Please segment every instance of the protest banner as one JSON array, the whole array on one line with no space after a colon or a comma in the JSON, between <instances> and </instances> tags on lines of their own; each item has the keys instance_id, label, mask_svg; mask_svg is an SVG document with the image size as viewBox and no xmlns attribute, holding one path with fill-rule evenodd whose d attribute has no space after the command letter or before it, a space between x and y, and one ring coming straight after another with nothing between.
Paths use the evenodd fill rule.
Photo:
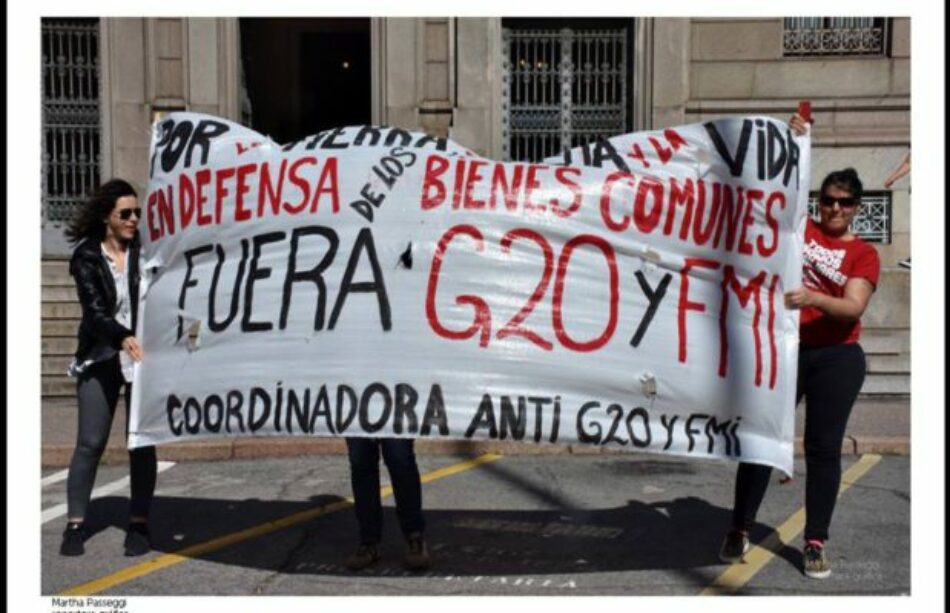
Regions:
<instances>
[{"instance_id":1,"label":"protest banner","mask_svg":"<svg viewBox=\"0 0 950 613\"><path fill-rule=\"evenodd\" d=\"M733 118L627 135L591 144L542 163L505 163L483 158L447 140L391 128L343 127L283 145L227 120L177 112L154 125L142 227L144 274L138 331L147 357L136 369L130 424L130 446L218 437L260 435L401 437L521 441L538 444L570 444L758 462L791 472L798 315L783 306L783 292L800 285L809 164L808 138L795 138L783 123L766 117Z\"/></svg>"}]
</instances>

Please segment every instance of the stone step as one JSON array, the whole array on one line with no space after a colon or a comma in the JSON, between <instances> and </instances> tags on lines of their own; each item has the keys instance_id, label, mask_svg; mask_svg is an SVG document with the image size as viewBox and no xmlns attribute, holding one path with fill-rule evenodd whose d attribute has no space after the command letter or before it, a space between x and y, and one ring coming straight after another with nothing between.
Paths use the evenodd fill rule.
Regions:
<instances>
[{"instance_id":1,"label":"stone step","mask_svg":"<svg viewBox=\"0 0 950 613\"><path fill-rule=\"evenodd\" d=\"M64 286L53 286L44 284L41 289L41 300L45 303L78 303L77 292L74 285Z\"/></svg>"},{"instance_id":2,"label":"stone step","mask_svg":"<svg viewBox=\"0 0 950 613\"><path fill-rule=\"evenodd\" d=\"M78 342L75 337L50 337L41 339L41 353L43 357L72 355L75 353Z\"/></svg>"},{"instance_id":3,"label":"stone step","mask_svg":"<svg viewBox=\"0 0 950 613\"><path fill-rule=\"evenodd\" d=\"M44 258L42 262L41 274L42 286L74 286L74 281L72 277L69 273L69 264L68 260L57 260Z\"/></svg>"},{"instance_id":4,"label":"stone step","mask_svg":"<svg viewBox=\"0 0 950 613\"><path fill-rule=\"evenodd\" d=\"M44 319L41 323L41 333L43 338L52 337L76 337L79 325L79 319Z\"/></svg>"},{"instance_id":5,"label":"stone step","mask_svg":"<svg viewBox=\"0 0 950 613\"><path fill-rule=\"evenodd\" d=\"M869 373L880 374L909 374L911 371L911 359L909 354L872 354L867 356L867 368Z\"/></svg>"},{"instance_id":6,"label":"stone step","mask_svg":"<svg viewBox=\"0 0 950 613\"><path fill-rule=\"evenodd\" d=\"M67 271L68 269L71 256L69 255L64 256L44 255L42 259L43 266L51 270L62 270Z\"/></svg>"},{"instance_id":7,"label":"stone step","mask_svg":"<svg viewBox=\"0 0 950 613\"><path fill-rule=\"evenodd\" d=\"M43 398L49 398L75 396L76 392L76 379L64 375L43 375L41 378L41 388Z\"/></svg>"},{"instance_id":8,"label":"stone step","mask_svg":"<svg viewBox=\"0 0 950 613\"><path fill-rule=\"evenodd\" d=\"M860 343L866 354L901 354L910 352L910 338L909 329L873 328L862 329Z\"/></svg>"},{"instance_id":9,"label":"stone step","mask_svg":"<svg viewBox=\"0 0 950 613\"><path fill-rule=\"evenodd\" d=\"M79 319L81 316L81 308L78 302L43 302L41 305L41 315L42 319Z\"/></svg>"},{"instance_id":10,"label":"stone step","mask_svg":"<svg viewBox=\"0 0 950 613\"><path fill-rule=\"evenodd\" d=\"M73 355L57 355L55 356L43 356L41 360L41 374L45 376L48 375L62 375L66 373L69 366L73 359Z\"/></svg>"},{"instance_id":11,"label":"stone step","mask_svg":"<svg viewBox=\"0 0 950 613\"><path fill-rule=\"evenodd\" d=\"M865 396L872 395L909 395L911 390L911 379L909 374L869 374L865 380L860 394Z\"/></svg>"}]
</instances>

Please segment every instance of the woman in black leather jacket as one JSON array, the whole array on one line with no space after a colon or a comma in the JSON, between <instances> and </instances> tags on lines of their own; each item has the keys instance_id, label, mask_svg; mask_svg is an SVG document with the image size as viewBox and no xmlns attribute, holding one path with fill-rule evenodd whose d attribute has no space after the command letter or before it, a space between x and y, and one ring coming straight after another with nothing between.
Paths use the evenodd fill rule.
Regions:
<instances>
[{"instance_id":1,"label":"woman in black leather jacket","mask_svg":"<svg viewBox=\"0 0 950 613\"><path fill-rule=\"evenodd\" d=\"M142 347L134 335L139 283L139 249L137 228L141 214L134 188L124 180L114 179L99 187L79 211L65 234L76 247L70 262L70 273L74 277L82 310L82 317L78 332L78 348L68 373L77 378L78 420L77 444L71 461L67 483L68 521L60 550L62 555L76 556L84 553L84 520L99 462L106 445L119 395L124 387L127 418L133 362L143 359ZM129 525L124 545L126 555L142 555L150 550L147 518L155 487L157 468L155 448L151 446L128 451L130 455L131 504Z\"/></svg>"}]
</instances>

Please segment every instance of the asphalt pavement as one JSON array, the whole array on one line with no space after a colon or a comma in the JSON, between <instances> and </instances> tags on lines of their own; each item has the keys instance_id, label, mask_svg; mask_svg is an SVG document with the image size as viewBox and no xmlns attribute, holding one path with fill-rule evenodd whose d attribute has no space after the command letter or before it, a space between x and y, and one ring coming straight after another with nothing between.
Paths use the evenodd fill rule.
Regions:
<instances>
[{"instance_id":1,"label":"asphalt pavement","mask_svg":"<svg viewBox=\"0 0 950 613\"><path fill-rule=\"evenodd\" d=\"M845 477L828 545L834 567L829 580L806 579L801 572L800 557L803 478L781 485L775 475L751 537L758 545L740 565L720 563L716 553L730 517L735 464L634 454L580 455L420 455L428 538L435 563L429 572L411 573L402 566L403 545L384 469L385 524L382 561L372 569L350 573L341 563L357 543L347 461L339 455L163 464L151 519L155 551L140 559L121 555L128 501L127 470L123 465L101 466L88 521L92 534L81 559L58 556L65 486L62 469L43 470L42 594L154 596L165 595L307 596L351 595L587 595L614 596L723 594L786 595L808 594L895 595L910 593L910 457L852 454L844 458Z\"/></svg>"}]
</instances>

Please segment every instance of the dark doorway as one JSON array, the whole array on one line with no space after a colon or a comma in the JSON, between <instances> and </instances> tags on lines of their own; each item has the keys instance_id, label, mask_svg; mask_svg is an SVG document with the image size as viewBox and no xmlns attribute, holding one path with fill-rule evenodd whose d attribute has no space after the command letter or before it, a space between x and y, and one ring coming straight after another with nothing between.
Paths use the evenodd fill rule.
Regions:
<instances>
[{"instance_id":1,"label":"dark doorway","mask_svg":"<svg viewBox=\"0 0 950 613\"><path fill-rule=\"evenodd\" d=\"M245 110L250 127L281 143L293 141L328 128L371 123L370 18L241 18L240 22L242 59L245 83L250 108Z\"/></svg>"}]
</instances>

